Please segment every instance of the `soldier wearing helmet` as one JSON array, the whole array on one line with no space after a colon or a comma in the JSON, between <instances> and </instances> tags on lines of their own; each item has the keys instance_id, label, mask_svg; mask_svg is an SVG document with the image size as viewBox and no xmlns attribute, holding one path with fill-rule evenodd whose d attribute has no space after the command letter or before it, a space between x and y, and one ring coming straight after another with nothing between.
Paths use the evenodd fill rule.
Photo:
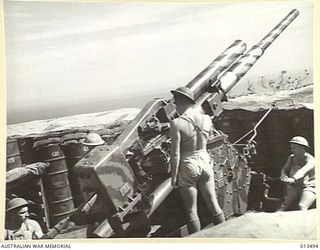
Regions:
<instances>
[{"instance_id":1,"label":"soldier wearing helmet","mask_svg":"<svg viewBox=\"0 0 320 250\"><path fill-rule=\"evenodd\" d=\"M92 132L88 134L86 138L82 141L82 145L83 144L89 147L89 150L91 150L97 146L99 146L105 144L105 141L101 138L99 134Z\"/></svg>"},{"instance_id":2,"label":"soldier wearing helmet","mask_svg":"<svg viewBox=\"0 0 320 250\"><path fill-rule=\"evenodd\" d=\"M314 157L306 151L310 147L308 142L303 136L295 136L289 141L292 154L288 158L281 172L280 179L287 184L287 191L286 196L282 210L286 211L293 210L297 208L301 210L307 210L314 202L316 198L315 173Z\"/></svg>"},{"instance_id":3,"label":"soldier wearing helmet","mask_svg":"<svg viewBox=\"0 0 320 250\"><path fill-rule=\"evenodd\" d=\"M21 198L12 198L7 204L7 208L6 210L7 214L7 218L5 234L5 239L10 240L18 240L39 239L43 234L41 228L37 221L29 219L29 212L28 207L29 203L25 199Z\"/></svg>"},{"instance_id":4,"label":"soldier wearing helmet","mask_svg":"<svg viewBox=\"0 0 320 250\"><path fill-rule=\"evenodd\" d=\"M214 224L218 224L225 221L224 215L219 205L216 197L213 170L211 163L211 159L206 149L206 144L212 129L212 125L211 118L207 115L203 114L203 111L194 107L195 103L193 93L188 87L183 87L171 91L174 97L177 113L181 116L171 121L171 140L172 140L170 152L171 168L171 180L172 186L178 188L185 208L188 220L187 224L189 233L198 232L201 228L200 221L197 212L197 201L198 189L202 193Z\"/></svg>"}]
</instances>

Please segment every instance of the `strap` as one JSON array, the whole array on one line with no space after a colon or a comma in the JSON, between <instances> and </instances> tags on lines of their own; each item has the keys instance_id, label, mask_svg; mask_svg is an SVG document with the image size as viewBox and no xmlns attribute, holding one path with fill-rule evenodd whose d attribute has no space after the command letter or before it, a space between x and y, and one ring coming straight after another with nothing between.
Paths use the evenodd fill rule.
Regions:
<instances>
[{"instance_id":1,"label":"strap","mask_svg":"<svg viewBox=\"0 0 320 250\"><path fill-rule=\"evenodd\" d=\"M187 115L183 115L180 117L193 125L195 130L204 133L202 132L209 133L210 133L210 131L203 129L192 119L188 116Z\"/></svg>"},{"instance_id":2,"label":"strap","mask_svg":"<svg viewBox=\"0 0 320 250\"><path fill-rule=\"evenodd\" d=\"M200 127L199 126L197 123L188 116L186 115L181 115L183 116L179 116L183 119L193 125L194 129L196 132L195 134L190 137L186 140L181 143L185 143L192 139L193 137L197 135L197 131L201 133L208 133L209 135L210 131L205 130Z\"/></svg>"}]
</instances>

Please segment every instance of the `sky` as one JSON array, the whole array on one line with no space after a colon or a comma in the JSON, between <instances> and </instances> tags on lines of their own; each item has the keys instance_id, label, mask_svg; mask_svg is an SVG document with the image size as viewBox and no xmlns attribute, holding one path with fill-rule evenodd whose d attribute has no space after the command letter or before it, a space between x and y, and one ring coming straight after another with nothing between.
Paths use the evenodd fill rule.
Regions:
<instances>
[{"instance_id":1,"label":"sky","mask_svg":"<svg viewBox=\"0 0 320 250\"><path fill-rule=\"evenodd\" d=\"M312 69L313 9L312 1L224 3L78 3L31 2L4 1L4 15L7 115L16 114L20 110L44 109L49 107L63 113L63 108L67 105L76 107L80 102L95 106L95 102L120 102L127 107L135 106L133 96L154 95L168 93L171 89L186 85L190 81L235 40L240 39L246 42L248 49L258 42L293 9L298 9L300 14L267 50L245 77L247 78L277 73L285 70L289 72L307 69ZM55 112L47 112L46 118L60 115ZM23 120L13 119L14 122L27 121L26 116ZM36 119L40 117L30 115L30 119ZM75 108L73 113L82 111Z\"/></svg>"}]
</instances>

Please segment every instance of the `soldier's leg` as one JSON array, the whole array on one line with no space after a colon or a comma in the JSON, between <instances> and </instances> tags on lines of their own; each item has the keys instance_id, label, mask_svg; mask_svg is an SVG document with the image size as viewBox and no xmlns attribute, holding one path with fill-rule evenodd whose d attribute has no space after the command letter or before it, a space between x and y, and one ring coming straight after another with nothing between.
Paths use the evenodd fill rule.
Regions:
<instances>
[{"instance_id":1,"label":"soldier's leg","mask_svg":"<svg viewBox=\"0 0 320 250\"><path fill-rule=\"evenodd\" d=\"M225 218L222 210L219 205L216 195L214 181L213 179L209 180L209 181L199 184L199 188L202 195L203 195L204 199L209 211L210 211L212 217L212 221L215 225L221 223L225 221Z\"/></svg>"},{"instance_id":2,"label":"soldier's leg","mask_svg":"<svg viewBox=\"0 0 320 250\"><path fill-rule=\"evenodd\" d=\"M316 194L313 192L308 190L304 190L306 191L303 191L299 202L298 206L300 210L307 210L313 203L316 199Z\"/></svg>"},{"instance_id":3,"label":"soldier's leg","mask_svg":"<svg viewBox=\"0 0 320 250\"><path fill-rule=\"evenodd\" d=\"M295 187L291 185L287 185L286 195L285 200L283 206L281 210L286 211L293 210L291 206L296 202L300 195L300 193Z\"/></svg>"},{"instance_id":4,"label":"soldier's leg","mask_svg":"<svg viewBox=\"0 0 320 250\"><path fill-rule=\"evenodd\" d=\"M179 188L179 189L182 199L184 205L188 220L187 224L189 233L194 233L198 231L200 231L201 227L199 218L197 212L197 191L196 187L181 187L183 188Z\"/></svg>"}]
</instances>

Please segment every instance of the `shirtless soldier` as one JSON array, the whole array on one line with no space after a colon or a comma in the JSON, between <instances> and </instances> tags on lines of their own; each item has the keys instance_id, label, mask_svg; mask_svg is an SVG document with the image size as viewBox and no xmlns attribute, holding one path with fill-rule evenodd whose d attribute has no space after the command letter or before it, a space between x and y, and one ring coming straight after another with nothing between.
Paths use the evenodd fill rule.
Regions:
<instances>
[{"instance_id":1,"label":"shirtless soldier","mask_svg":"<svg viewBox=\"0 0 320 250\"><path fill-rule=\"evenodd\" d=\"M171 150L171 168L172 186L179 189L185 208L188 219L187 226L190 233L198 232L201 228L200 221L197 212L197 195L199 189L204 198L205 202L212 217L212 221L215 225L225 221L224 215L219 205L216 197L213 171L210 157L206 149L207 141L212 129L212 125L211 118L207 115L203 114L202 110L194 108L195 100L192 92L188 87L183 87L171 91L174 97L177 112L181 116L171 122L171 137L172 141Z\"/></svg>"},{"instance_id":2,"label":"shirtless soldier","mask_svg":"<svg viewBox=\"0 0 320 250\"><path fill-rule=\"evenodd\" d=\"M13 198L8 202L6 211L7 213L8 219L6 224L5 237L6 240L21 240L36 239L40 239L43 234L40 226L37 221L29 219L29 214L28 207L29 203L23 198Z\"/></svg>"}]
</instances>

